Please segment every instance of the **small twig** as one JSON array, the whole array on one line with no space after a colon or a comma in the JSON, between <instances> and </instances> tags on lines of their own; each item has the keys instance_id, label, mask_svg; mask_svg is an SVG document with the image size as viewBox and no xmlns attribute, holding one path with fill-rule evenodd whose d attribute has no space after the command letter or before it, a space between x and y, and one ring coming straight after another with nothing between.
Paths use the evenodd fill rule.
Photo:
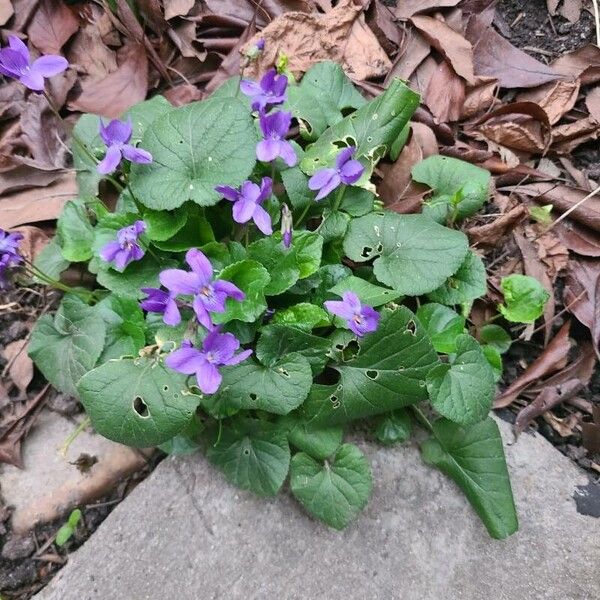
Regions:
<instances>
[{"instance_id":1,"label":"small twig","mask_svg":"<svg viewBox=\"0 0 600 600\"><path fill-rule=\"evenodd\" d=\"M571 302L555 315L550 322L551 323L555 322L559 318L564 314L573 306L579 302L588 291L585 290ZM532 331L532 335L545 328L547 324L545 323L536 328Z\"/></svg>"},{"instance_id":2,"label":"small twig","mask_svg":"<svg viewBox=\"0 0 600 600\"><path fill-rule=\"evenodd\" d=\"M594 190L571 207L561 215L544 230L544 234L551 229L559 223L565 219L585 202L600 192L600 186Z\"/></svg>"},{"instance_id":3,"label":"small twig","mask_svg":"<svg viewBox=\"0 0 600 600\"><path fill-rule=\"evenodd\" d=\"M596 34L597 45L600 46L600 10L598 0L592 0L593 7L594 11L594 15Z\"/></svg>"}]
</instances>

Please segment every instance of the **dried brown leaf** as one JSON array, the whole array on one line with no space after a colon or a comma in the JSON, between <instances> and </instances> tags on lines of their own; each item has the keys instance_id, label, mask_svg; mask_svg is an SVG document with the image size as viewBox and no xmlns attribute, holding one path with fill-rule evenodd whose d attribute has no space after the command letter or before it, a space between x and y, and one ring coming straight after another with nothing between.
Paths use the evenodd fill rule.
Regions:
<instances>
[{"instance_id":1,"label":"dried brown leaf","mask_svg":"<svg viewBox=\"0 0 600 600\"><path fill-rule=\"evenodd\" d=\"M580 19L583 6L582 0L564 0L557 12L566 19L573 24L577 23Z\"/></svg>"},{"instance_id":2,"label":"dried brown leaf","mask_svg":"<svg viewBox=\"0 0 600 600\"><path fill-rule=\"evenodd\" d=\"M418 15L412 17L411 20L415 27L419 29L432 46L436 48L450 63L455 72L471 85L475 85L478 81L474 74L473 57L473 48L470 42L459 33L443 22L431 17Z\"/></svg>"},{"instance_id":3,"label":"dried brown leaf","mask_svg":"<svg viewBox=\"0 0 600 600\"><path fill-rule=\"evenodd\" d=\"M567 219L559 223L555 228L556 233L560 238L562 242L568 249L577 254L592 257L600 257L600 233L578 224Z\"/></svg>"},{"instance_id":4,"label":"dried brown leaf","mask_svg":"<svg viewBox=\"0 0 600 600\"><path fill-rule=\"evenodd\" d=\"M194 6L196 0L163 0L164 14L164 18L168 20L175 17L179 16L183 16L187 15Z\"/></svg>"},{"instance_id":5,"label":"dried brown leaf","mask_svg":"<svg viewBox=\"0 0 600 600\"><path fill-rule=\"evenodd\" d=\"M503 238L514 229L514 227L528 216L527 208L523 205L517 205L506 213L500 216L493 221L484 225L471 227L466 232L469 237L471 244L486 247L496 247L501 243Z\"/></svg>"},{"instance_id":6,"label":"dried brown leaf","mask_svg":"<svg viewBox=\"0 0 600 600\"><path fill-rule=\"evenodd\" d=\"M437 70L434 75L430 80L423 100L430 110L437 122L451 122L459 120L465 99L465 83L453 70L446 61L442 61L438 66Z\"/></svg>"},{"instance_id":7,"label":"dried brown leaf","mask_svg":"<svg viewBox=\"0 0 600 600\"><path fill-rule=\"evenodd\" d=\"M366 22L375 35L383 49L389 54L393 54L402 43L402 34L400 29L394 20L394 16L388 7L377 1L371 3L368 9Z\"/></svg>"},{"instance_id":8,"label":"dried brown leaf","mask_svg":"<svg viewBox=\"0 0 600 600\"><path fill-rule=\"evenodd\" d=\"M593 418L592 422L581 422L583 443L584 447L591 453L600 453L600 405L593 405L592 412Z\"/></svg>"},{"instance_id":9,"label":"dried brown leaf","mask_svg":"<svg viewBox=\"0 0 600 600\"><path fill-rule=\"evenodd\" d=\"M490 27L486 27L479 18L471 18L467 30L467 38L473 45L473 53L474 71L477 76L496 78L500 86L504 88L526 88L538 86L560 78L560 74L552 68L536 60L524 52L518 49Z\"/></svg>"},{"instance_id":10,"label":"dried brown leaf","mask_svg":"<svg viewBox=\"0 0 600 600\"><path fill-rule=\"evenodd\" d=\"M11 342L4 347L1 352L3 358L7 361L8 373L12 381L19 391L22 397L26 396L27 387L32 382L34 370L33 362L27 353L28 343L27 339L22 339Z\"/></svg>"},{"instance_id":11,"label":"dried brown leaf","mask_svg":"<svg viewBox=\"0 0 600 600\"><path fill-rule=\"evenodd\" d=\"M0 26L4 26L13 15L14 11L12 4L10 0L0 0Z\"/></svg>"},{"instance_id":12,"label":"dried brown leaf","mask_svg":"<svg viewBox=\"0 0 600 600\"><path fill-rule=\"evenodd\" d=\"M591 117L598 123L600 123L600 86L597 86L589 91L586 96L585 101L586 106L589 112Z\"/></svg>"},{"instance_id":13,"label":"dried brown leaf","mask_svg":"<svg viewBox=\"0 0 600 600\"><path fill-rule=\"evenodd\" d=\"M467 87L464 102L461 108L460 119L466 119L475 116L490 109L496 101L497 85L497 81L488 82L472 87Z\"/></svg>"},{"instance_id":14,"label":"dried brown leaf","mask_svg":"<svg viewBox=\"0 0 600 600\"><path fill-rule=\"evenodd\" d=\"M399 0L393 10L394 14L398 19L405 20L419 13L434 11L440 8L456 6L461 0Z\"/></svg>"},{"instance_id":15,"label":"dried brown leaf","mask_svg":"<svg viewBox=\"0 0 600 600\"><path fill-rule=\"evenodd\" d=\"M589 44L570 53L564 54L550 64L554 71L572 79L579 78L581 85L588 85L600 81L600 48L594 44Z\"/></svg>"},{"instance_id":16,"label":"dried brown leaf","mask_svg":"<svg viewBox=\"0 0 600 600\"><path fill-rule=\"evenodd\" d=\"M385 80L386 84L394 78L397 77L404 80L408 80L412 75L416 69L430 53L430 45L418 31L411 29L407 35L407 40L401 50Z\"/></svg>"},{"instance_id":17,"label":"dried brown leaf","mask_svg":"<svg viewBox=\"0 0 600 600\"><path fill-rule=\"evenodd\" d=\"M576 148L580 145L589 141L598 139L600 135L600 123L591 117L588 117L574 122L556 126L552 131L552 149L558 153L570 154Z\"/></svg>"},{"instance_id":18,"label":"dried brown leaf","mask_svg":"<svg viewBox=\"0 0 600 600\"><path fill-rule=\"evenodd\" d=\"M519 395L526 388L540 379L564 367L571 347L571 343L569 339L570 322L568 320L561 328L536 360L501 394L496 399L494 403L494 408L500 408L505 407L512 403Z\"/></svg>"},{"instance_id":19,"label":"dried brown leaf","mask_svg":"<svg viewBox=\"0 0 600 600\"><path fill-rule=\"evenodd\" d=\"M350 0L343 0L334 8L325 14L293 12L285 13L275 19L243 47L244 52L261 38L265 38L265 49L257 61L252 62L247 71L248 76L256 77L265 71L275 63L279 54L283 53L289 57L289 69L296 75L300 75L314 64L324 60L332 60L340 63L348 75L354 79L361 81L366 79L385 76L391 67L391 63L373 33L366 25L362 7L356 5Z\"/></svg>"},{"instance_id":20,"label":"dried brown leaf","mask_svg":"<svg viewBox=\"0 0 600 600\"><path fill-rule=\"evenodd\" d=\"M163 95L172 105L176 107L188 104L191 102L201 100L203 96L202 92L196 86L185 83L176 86L165 91Z\"/></svg>"},{"instance_id":21,"label":"dried brown leaf","mask_svg":"<svg viewBox=\"0 0 600 600\"><path fill-rule=\"evenodd\" d=\"M29 262L33 262L50 240L47 234L40 228L33 226L21 226L13 229L23 236L23 239L19 247L22 254Z\"/></svg>"},{"instance_id":22,"label":"dried brown leaf","mask_svg":"<svg viewBox=\"0 0 600 600\"><path fill-rule=\"evenodd\" d=\"M22 164L4 173L0 173L0 196L8 193L26 189L33 187L44 187L55 181L63 174L63 170L42 170L28 165Z\"/></svg>"},{"instance_id":23,"label":"dried brown leaf","mask_svg":"<svg viewBox=\"0 0 600 600\"><path fill-rule=\"evenodd\" d=\"M101 31L97 23L91 23L80 29L70 46L67 57L71 64L75 64L82 73L94 79L101 79L118 68L116 57L116 53L105 45Z\"/></svg>"},{"instance_id":24,"label":"dried brown leaf","mask_svg":"<svg viewBox=\"0 0 600 600\"><path fill-rule=\"evenodd\" d=\"M146 98L148 83L148 63L144 46L133 42L129 42L118 51L118 68L114 71L101 78L89 77L81 82L82 93L69 104L69 109L84 112L88 112L111 118L117 118L130 107Z\"/></svg>"},{"instance_id":25,"label":"dried brown leaf","mask_svg":"<svg viewBox=\"0 0 600 600\"><path fill-rule=\"evenodd\" d=\"M565 81L561 81L551 82L537 88L522 93L517 96L518 101L524 101L537 103L547 114L550 124L554 125L566 114L574 107L577 100L580 88L579 79L571 82Z\"/></svg>"},{"instance_id":26,"label":"dried brown leaf","mask_svg":"<svg viewBox=\"0 0 600 600\"><path fill-rule=\"evenodd\" d=\"M61 0L40 0L39 4L28 28L29 41L41 52L45 54L59 54L63 46L78 29L79 25L77 18Z\"/></svg>"},{"instance_id":27,"label":"dried brown leaf","mask_svg":"<svg viewBox=\"0 0 600 600\"><path fill-rule=\"evenodd\" d=\"M34 188L6 195L0 199L0 227L4 229L10 229L24 224L56 219L60 214L65 203L77 197L78 189L74 172L70 172L63 175L54 182L46 187Z\"/></svg>"}]
</instances>

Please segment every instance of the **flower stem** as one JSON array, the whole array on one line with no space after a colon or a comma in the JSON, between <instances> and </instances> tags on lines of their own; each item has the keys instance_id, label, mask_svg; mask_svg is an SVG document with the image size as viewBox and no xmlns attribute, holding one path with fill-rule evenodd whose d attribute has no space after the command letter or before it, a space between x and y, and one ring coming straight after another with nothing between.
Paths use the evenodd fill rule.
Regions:
<instances>
[{"instance_id":1,"label":"flower stem","mask_svg":"<svg viewBox=\"0 0 600 600\"><path fill-rule=\"evenodd\" d=\"M339 208L340 206L347 187L348 186L344 185L339 188L339 189L335 198L332 209L332 212L336 212Z\"/></svg>"},{"instance_id":2,"label":"flower stem","mask_svg":"<svg viewBox=\"0 0 600 600\"><path fill-rule=\"evenodd\" d=\"M36 277L46 284L51 286L66 293L71 293L78 296L87 303L91 302L94 298L94 293L89 291L74 288L48 276L31 262L27 260L24 260L30 275Z\"/></svg>"},{"instance_id":3,"label":"flower stem","mask_svg":"<svg viewBox=\"0 0 600 600\"><path fill-rule=\"evenodd\" d=\"M300 223L305 219L312 205L312 201L309 201L298 219L294 225L294 229L295 228L299 227Z\"/></svg>"}]
</instances>

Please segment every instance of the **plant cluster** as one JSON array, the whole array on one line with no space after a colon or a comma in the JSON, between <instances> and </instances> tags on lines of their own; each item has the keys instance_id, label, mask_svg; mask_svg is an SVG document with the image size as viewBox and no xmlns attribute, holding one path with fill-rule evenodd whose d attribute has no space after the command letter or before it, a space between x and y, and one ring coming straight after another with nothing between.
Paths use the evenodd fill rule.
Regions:
<instances>
[{"instance_id":1,"label":"plant cluster","mask_svg":"<svg viewBox=\"0 0 600 600\"><path fill-rule=\"evenodd\" d=\"M380 97L366 102L336 63L314 65L298 84L284 69L269 71L259 82L233 78L205 100L175 109L160 95L131 108L123 118L106 123L94 115L82 115L73 132L73 156L81 194L64 207L54 240L25 272L65 290L59 275L73 262L85 267L95 278L95 288L68 288L55 315L42 315L32 335L29 353L54 387L80 398L96 431L112 440L137 447L159 446L167 452L191 452L201 447L230 482L264 496L276 494L289 476L291 492L309 513L335 528L344 528L368 503L373 479L367 458L357 445L343 441L350 424L363 419L383 445L406 441L416 421L430 433L421 446L424 460L448 474L463 490L493 537L507 537L518 525L499 430L489 414L510 336L495 323L476 331L467 320L473 301L486 293L485 268L457 224L480 209L489 196L490 173L458 160L434 155L415 167L412 178L433 190L421 214L402 215L386 210L377 199L371 179L377 162L388 155L395 160L410 132L410 120L420 98L398 79ZM528 323L541 313L545 299L534 279L513 276L504 280L505 303L499 308L506 319ZM0 237L0 266L22 267L14 234ZM111 209L103 202L111 186L118 197Z\"/></svg>"}]
</instances>

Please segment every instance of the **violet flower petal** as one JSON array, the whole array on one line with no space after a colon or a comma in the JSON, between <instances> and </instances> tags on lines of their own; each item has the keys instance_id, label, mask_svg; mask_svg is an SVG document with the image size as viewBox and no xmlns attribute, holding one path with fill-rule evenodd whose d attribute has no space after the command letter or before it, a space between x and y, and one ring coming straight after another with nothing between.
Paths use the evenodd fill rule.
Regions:
<instances>
[{"instance_id":1,"label":"violet flower petal","mask_svg":"<svg viewBox=\"0 0 600 600\"><path fill-rule=\"evenodd\" d=\"M271 217L267 211L259 205L255 205L254 210L252 217L254 222L258 228L262 233L266 235L270 235L273 233Z\"/></svg>"},{"instance_id":2,"label":"violet flower petal","mask_svg":"<svg viewBox=\"0 0 600 600\"><path fill-rule=\"evenodd\" d=\"M206 359L202 353L197 348L191 347L183 347L174 351L167 356L164 363L170 368L178 372L188 375L194 374L207 363Z\"/></svg>"},{"instance_id":3,"label":"violet flower petal","mask_svg":"<svg viewBox=\"0 0 600 600\"><path fill-rule=\"evenodd\" d=\"M51 77L61 73L67 69L70 63L63 56L55 55L45 55L34 60L31 66L31 71L35 72L45 78Z\"/></svg>"},{"instance_id":4,"label":"violet flower petal","mask_svg":"<svg viewBox=\"0 0 600 600\"><path fill-rule=\"evenodd\" d=\"M238 201L234 203L232 211L233 218L235 222L242 224L248 222L252 217L257 206L255 202L246 198L247 197L242 196Z\"/></svg>"},{"instance_id":5,"label":"violet flower petal","mask_svg":"<svg viewBox=\"0 0 600 600\"><path fill-rule=\"evenodd\" d=\"M233 283L225 280L216 280L213 285L214 289L219 292L224 292L227 296L232 298L237 301L243 301L246 296L244 292Z\"/></svg>"},{"instance_id":6,"label":"violet flower petal","mask_svg":"<svg viewBox=\"0 0 600 600\"><path fill-rule=\"evenodd\" d=\"M196 294L199 290L202 284L197 274L188 272L180 269L164 269L159 275L159 280L161 284L169 290L177 294L192 295Z\"/></svg>"},{"instance_id":7,"label":"violet flower petal","mask_svg":"<svg viewBox=\"0 0 600 600\"><path fill-rule=\"evenodd\" d=\"M120 149L116 146L110 146L107 150L106 154L103 160L98 164L96 169L98 173L105 175L113 173L118 167L122 157Z\"/></svg>"},{"instance_id":8,"label":"violet flower petal","mask_svg":"<svg viewBox=\"0 0 600 600\"><path fill-rule=\"evenodd\" d=\"M217 391L222 381L222 377L216 366L207 361L205 361L198 369L196 372L196 377L199 389L205 394L212 394Z\"/></svg>"},{"instance_id":9,"label":"violet flower petal","mask_svg":"<svg viewBox=\"0 0 600 600\"><path fill-rule=\"evenodd\" d=\"M193 302L193 309L195 313L197 319L200 324L204 327L208 329L212 329L213 324L208 311L205 306L200 296L195 296Z\"/></svg>"},{"instance_id":10,"label":"violet flower petal","mask_svg":"<svg viewBox=\"0 0 600 600\"><path fill-rule=\"evenodd\" d=\"M43 76L39 73L32 70L29 70L19 76L19 80L24 86L33 91L39 92L44 90L45 85Z\"/></svg>"},{"instance_id":11,"label":"violet flower petal","mask_svg":"<svg viewBox=\"0 0 600 600\"><path fill-rule=\"evenodd\" d=\"M226 199L235 203L241 196L239 191L232 187L223 185L215 186L215 190Z\"/></svg>"},{"instance_id":12,"label":"violet flower petal","mask_svg":"<svg viewBox=\"0 0 600 600\"><path fill-rule=\"evenodd\" d=\"M140 164L148 164L152 162L153 158L151 154L147 151L143 149L133 146L129 144L125 144L122 148L122 152L124 157L128 160L135 163Z\"/></svg>"},{"instance_id":13,"label":"violet flower petal","mask_svg":"<svg viewBox=\"0 0 600 600\"><path fill-rule=\"evenodd\" d=\"M359 180L362 175L364 171L364 167L359 161L355 160L351 160L346 162L340 170L340 176L343 183L350 185L354 183Z\"/></svg>"},{"instance_id":14,"label":"violet flower petal","mask_svg":"<svg viewBox=\"0 0 600 600\"><path fill-rule=\"evenodd\" d=\"M197 274L202 285L203 285L211 281L213 276L213 269L211 264L207 257L198 249L192 248L187 251L185 259L188 265L189 265L193 272Z\"/></svg>"}]
</instances>

